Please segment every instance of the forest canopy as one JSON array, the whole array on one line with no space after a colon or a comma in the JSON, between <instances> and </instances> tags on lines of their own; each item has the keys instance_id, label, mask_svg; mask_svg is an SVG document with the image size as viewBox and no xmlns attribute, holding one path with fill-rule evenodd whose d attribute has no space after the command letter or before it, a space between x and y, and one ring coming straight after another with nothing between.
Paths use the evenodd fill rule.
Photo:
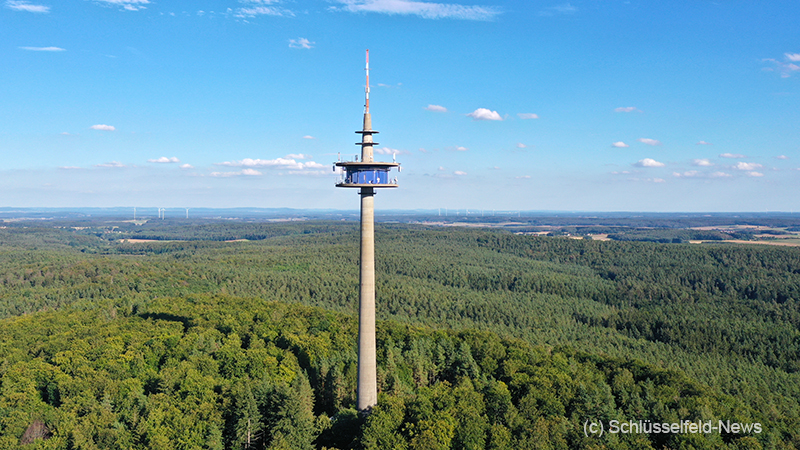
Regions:
<instances>
[{"instance_id":1,"label":"forest canopy","mask_svg":"<svg viewBox=\"0 0 800 450\"><path fill-rule=\"evenodd\" d=\"M798 448L800 423L800 250L793 248L676 245L641 242L607 242L515 235L508 232L385 224L376 230L380 404L365 418L354 411L358 240L353 223L310 222L186 228L175 224L146 230L156 242L124 243L125 229L32 227L0 229L0 365L0 447L85 448L239 448L249 439L253 448L670 448ZM583 423L591 418L660 422L720 420L763 424L762 433L584 435Z\"/></svg>"}]
</instances>

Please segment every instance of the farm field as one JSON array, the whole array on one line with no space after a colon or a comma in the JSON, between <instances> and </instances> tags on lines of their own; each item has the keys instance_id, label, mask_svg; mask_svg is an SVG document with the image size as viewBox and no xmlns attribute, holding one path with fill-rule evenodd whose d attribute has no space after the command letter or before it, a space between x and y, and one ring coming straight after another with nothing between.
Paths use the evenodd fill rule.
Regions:
<instances>
[{"instance_id":1,"label":"farm field","mask_svg":"<svg viewBox=\"0 0 800 450\"><path fill-rule=\"evenodd\" d=\"M785 238L777 237L778 238L767 240L736 240L736 239L724 241L726 243L750 245L762 245L785 246L791 246L793 247L800 246L800 238L789 237ZM709 244L719 243L719 241L701 240L693 240L689 243L696 244L700 244L704 243Z\"/></svg>"}]
</instances>

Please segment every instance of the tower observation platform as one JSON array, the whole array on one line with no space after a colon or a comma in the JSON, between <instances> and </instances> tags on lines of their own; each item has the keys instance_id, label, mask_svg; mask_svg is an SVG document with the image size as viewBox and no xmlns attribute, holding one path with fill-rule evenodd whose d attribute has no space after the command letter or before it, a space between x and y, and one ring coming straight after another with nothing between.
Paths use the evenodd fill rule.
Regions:
<instances>
[{"instance_id":1,"label":"tower observation platform","mask_svg":"<svg viewBox=\"0 0 800 450\"><path fill-rule=\"evenodd\" d=\"M354 162L337 162L335 165L343 168L342 177L336 184L337 187L376 188L395 188L400 186L397 183L397 178L390 178L389 170L394 167L399 167L399 163L379 162Z\"/></svg>"}]
</instances>

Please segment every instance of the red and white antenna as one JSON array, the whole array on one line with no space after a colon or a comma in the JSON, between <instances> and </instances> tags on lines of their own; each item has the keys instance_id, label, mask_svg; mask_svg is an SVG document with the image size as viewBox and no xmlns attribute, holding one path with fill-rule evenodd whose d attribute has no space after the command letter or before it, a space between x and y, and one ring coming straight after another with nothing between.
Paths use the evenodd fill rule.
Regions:
<instances>
[{"instance_id":1,"label":"red and white antenna","mask_svg":"<svg viewBox=\"0 0 800 450\"><path fill-rule=\"evenodd\" d=\"M366 99L365 108L365 113L369 115L369 94L370 90L369 85L369 51L367 48L366 53L366 82L365 95Z\"/></svg>"}]
</instances>

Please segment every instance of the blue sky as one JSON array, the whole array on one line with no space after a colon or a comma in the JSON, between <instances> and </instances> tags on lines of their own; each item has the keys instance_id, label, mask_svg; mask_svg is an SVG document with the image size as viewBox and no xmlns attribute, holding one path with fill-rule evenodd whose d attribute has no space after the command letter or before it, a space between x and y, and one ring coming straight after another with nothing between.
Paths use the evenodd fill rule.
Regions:
<instances>
[{"instance_id":1,"label":"blue sky","mask_svg":"<svg viewBox=\"0 0 800 450\"><path fill-rule=\"evenodd\" d=\"M0 206L279 207L357 209L356 190L335 188L331 162L356 155L363 110L365 49L370 49L371 109L380 159L401 161L400 189L379 191L377 209L447 208L588 211L800 211L800 4L796 1L587 1L471 0L448 3L402 0L205 0L187 1L131 0L0 0L0 156Z\"/></svg>"}]
</instances>

